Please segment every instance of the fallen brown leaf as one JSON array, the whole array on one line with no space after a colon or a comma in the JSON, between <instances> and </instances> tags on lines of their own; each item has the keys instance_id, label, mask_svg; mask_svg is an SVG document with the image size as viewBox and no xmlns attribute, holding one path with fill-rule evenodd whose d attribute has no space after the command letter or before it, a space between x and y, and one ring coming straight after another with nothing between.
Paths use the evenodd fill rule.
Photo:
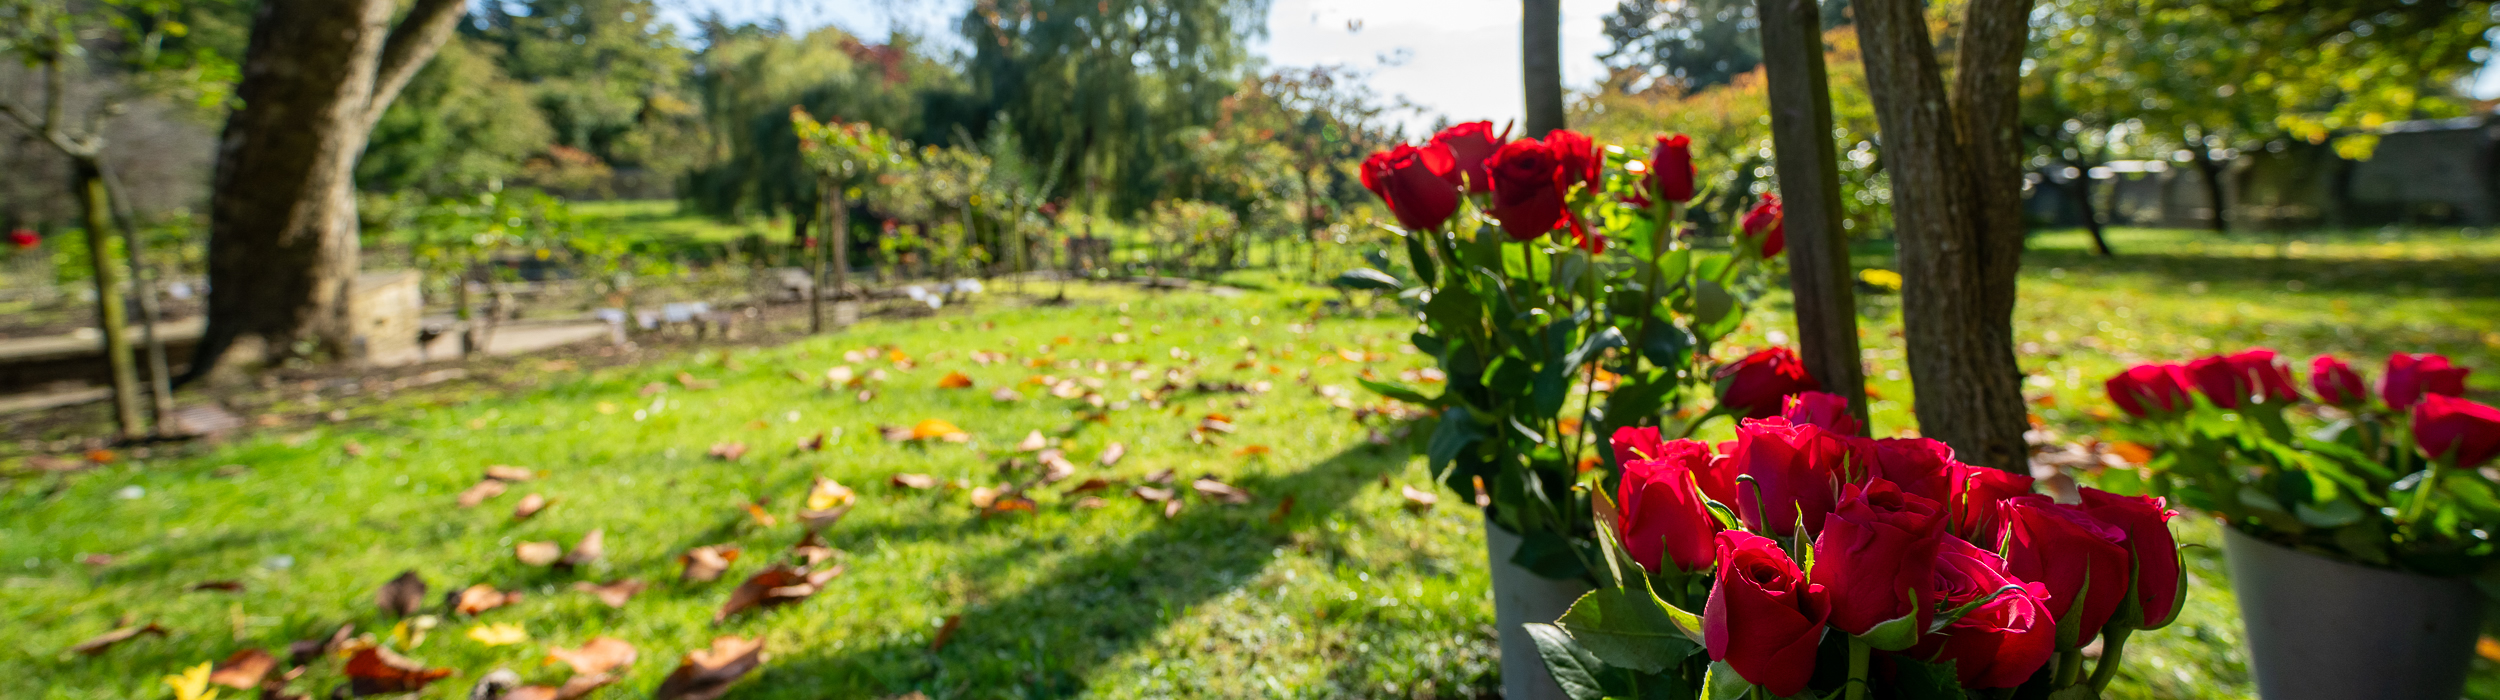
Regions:
<instances>
[{"instance_id":1,"label":"fallen brown leaf","mask_svg":"<svg viewBox=\"0 0 2500 700\"><path fill-rule=\"evenodd\" d=\"M551 541L524 541L515 545L515 555L517 560L526 565L533 566L548 566L559 560L564 555L560 545Z\"/></svg>"},{"instance_id":2,"label":"fallen brown leaf","mask_svg":"<svg viewBox=\"0 0 2500 700\"><path fill-rule=\"evenodd\" d=\"M803 451L821 451L826 441L827 433L822 430L809 437L801 438L797 443L797 448Z\"/></svg>"},{"instance_id":3,"label":"fallen brown leaf","mask_svg":"<svg viewBox=\"0 0 2500 700\"><path fill-rule=\"evenodd\" d=\"M575 674L604 674L612 670L632 664L638 657L637 650L627 642L609 637L594 637L577 649L551 648L549 652L550 661L560 661L572 667Z\"/></svg>"},{"instance_id":4,"label":"fallen brown leaf","mask_svg":"<svg viewBox=\"0 0 2500 700\"><path fill-rule=\"evenodd\" d=\"M404 617L413 613L421 606L427 591L427 585L416 571L408 570L386 583L376 594L376 605L397 617Z\"/></svg>"},{"instance_id":5,"label":"fallen brown leaf","mask_svg":"<svg viewBox=\"0 0 2500 700\"><path fill-rule=\"evenodd\" d=\"M236 652L214 667L209 677L210 682L242 690L251 690L259 687L263 679L276 665L277 659L266 651L256 648L248 648Z\"/></svg>"},{"instance_id":6,"label":"fallen brown leaf","mask_svg":"<svg viewBox=\"0 0 2500 700\"><path fill-rule=\"evenodd\" d=\"M1114 442L1106 446L1097 461L1101 466L1108 467L1116 465L1125 455L1126 449L1122 443Z\"/></svg>"},{"instance_id":7,"label":"fallen brown leaf","mask_svg":"<svg viewBox=\"0 0 2500 700\"><path fill-rule=\"evenodd\" d=\"M350 440L343 445L343 451L348 455L354 457L361 457L365 456L369 453L369 449L358 441Z\"/></svg>"},{"instance_id":8,"label":"fallen brown leaf","mask_svg":"<svg viewBox=\"0 0 2500 700\"><path fill-rule=\"evenodd\" d=\"M960 372L950 372L941 378L937 384L938 388L945 389L962 389L972 387L974 383L972 379Z\"/></svg>"},{"instance_id":9,"label":"fallen brown leaf","mask_svg":"<svg viewBox=\"0 0 2500 700\"><path fill-rule=\"evenodd\" d=\"M556 565L566 567L579 567L596 561L604 556L604 529L593 529L584 535L571 550L570 549Z\"/></svg>"},{"instance_id":10,"label":"fallen brown leaf","mask_svg":"<svg viewBox=\"0 0 2500 700\"><path fill-rule=\"evenodd\" d=\"M1074 475L1077 468L1056 450L1045 450L1038 458L1043 466L1040 482L1045 485L1052 484Z\"/></svg>"},{"instance_id":11,"label":"fallen brown leaf","mask_svg":"<svg viewBox=\"0 0 2500 700\"><path fill-rule=\"evenodd\" d=\"M459 506L463 508L472 508L498 496L504 493L508 487L504 481L490 479L485 479L459 493L456 498Z\"/></svg>"},{"instance_id":12,"label":"fallen brown leaf","mask_svg":"<svg viewBox=\"0 0 2500 700\"><path fill-rule=\"evenodd\" d=\"M1143 486L1138 486L1131 490L1131 494L1145 501L1159 503L1171 500L1175 494L1171 489Z\"/></svg>"},{"instance_id":13,"label":"fallen brown leaf","mask_svg":"<svg viewBox=\"0 0 2500 700\"><path fill-rule=\"evenodd\" d=\"M358 651L344 665L344 673L350 678L352 691L358 695L414 692L437 680L455 674L453 668L427 669L423 664L379 647L367 647Z\"/></svg>"},{"instance_id":14,"label":"fallen brown leaf","mask_svg":"<svg viewBox=\"0 0 2500 700\"><path fill-rule=\"evenodd\" d=\"M513 688L500 694L488 696L493 700L561 700L560 690L552 687L533 685L526 685ZM471 694L472 698L479 697L474 689Z\"/></svg>"},{"instance_id":15,"label":"fallen brown leaf","mask_svg":"<svg viewBox=\"0 0 2500 700\"><path fill-rule=\"evenodd\" d=\"M1073 505L1074 508L1081 509L1097 509L1106 506L1107 502L1102 498L1091 496L1087 496L1077 500Z\"/></svg>"},{"instance_id":16,"label":"fallen brown leaf","mask_svg":"<svg viewBox=\"0 0 2500 700\"><path fill-rule=\"evenodd\" d=\"M186 587L187 591L197 592L202 591L241 592L245 587L242 582L234 580L215 580L195 583Z\"/></svg>"},{"instance_id":17,"label":"fallen brown leaf","mask_svg":"<svg viewBox=\"0 0 2500 700\"><path fill-rule=\"evenodd\" d=\"M90 638L70 647L70 651L85 655L92 656L101 654L113 646L143 634L151 634L161 637L166 635L169 631L152 621L144 625L125 625Z\"/></svg>"},{"instance_id":18,"label":"fallen brown leaf","mask_svg":"<svg viewBox=\"0 0 2500 700\"><path fill-rule=\"evenodd\" d=\"M538 493L530 493L522 498L516 505L513 515L515 520L525 520L533 516L550 504L550 500Z\"/></svg>"},{"instance_id":19,"label":"fallen brown leaf","mask_svg":"<svg viewBox=\"0 0 2500 700\"><path fill-rule=\"evenodd\" d=\"M909 427L885 425L880 425L877 429L884 440L891 442L907 441L913 439L913 430Z\"/></svg>"},{"instance_id":20,"label":"fallen brown leaf","mask_svg":"<svg viewBox=\"0 0 2500 700\"><path fill-rule=\"evenodd\" d=\"M1405 508L1419 511L1432 509L1438 503L1438 495L1431 492L1417 489L1409 485L1401 485L1402 495L1405 501Z\"/></svg>"},{"instance_id":21,"label":"fallen brown leaf","mask_svg":"<svg viewBox=\"0 0 2500 700\"><path fill-rule=\"evenodd\" d=\"M554 700L574 700L585 697L595 690L610 684L617 680L617 673L600 673L598 674L577 674L567 679L565 683L555 691Z\"/></svg>"},{"instance_id":22,"label":"fallen brown leaf","mask_svg":"<svg viewBox=\"0 0 2500 700\"><path fill-rule=\"evenodd\" d=\"M974 488L969 494L971 504L978 509L987 510L1002 496L1010 492L1004 487L997 487L983 486Z\"/></svg>"},{"instance_id":23,"label":"fallen brown leaf","mask_svg":"<svg viewBox=\"0 0 2500 700\"><path fill-rule=\"evenodd\" d=\"M1291 494L1287 494L1281 501L1275 511L1271 513L1270 520L1271 524L1282 524L1289 516L1295 504L1295 497Z\"/></svg>"},{"instance_id":24,"label":"fallen brown leaf","mask_svg":"<svg viewBox=\"0 0 2500 700\"><path fill-rule=\"evenodd\" d=\"M763 640L724 636L714 640L708 649L690 652L654 692L654 700L713 700L723 694L731 684L760 665Z\"/></svg>"},{"instance_id":25,"label":"fallen brown leaf","mask_svg":"<svg viewBox=\"0 0 2500 700\"><path fill-rule=\"evenodd\" d=\"M731 442L715 443L709 450L709 456L726 461L735 461L741 458L749 449L741 442Z\"/></svg>"},{"instance_id":26,"label":"fallen brown leaf","mask_svg":"<svg viewBox=\"0 0 2500 700\"><path fill-rule=\"evenodd\" d=\"M1167 520L1176 516L1179 511L1183 509L1183 501L1180 499L1172 499L1163 503L1162 514Z\"/></svg>"},{"instance_id":27,"label":"fallen brown leaf","mask_svg":"<svg viewBox=\"0 0 2500 700\"><path fill-rule=\"evenodd\" d=\"M1266 455L1271 452L1271 448L1265 445L1248 445L1236 451L1236 456L1254 457Z\"/></svg>"},{"instance_id":28,"label":"fallen brown leaf","mask_svg":"<svg viewBox=\"0 0 2500 700\"><path fill-rule=\"evenodd\" d=\"M1020 401L1025 397L1022 394L1010 388L1002 387L994 390L991 394L991 397L994 401L1002 403L1010 403Z\"/></svg>"},{"instance_id":29,"label":"fallen brown leaf","mask_svg":"<svg viewBox=\"0 0 2500 700\"><path fill-rule=\"evenodd\" d=\"M871 401L876 397L876 391L868 389L862 389L855 396L857 402L864 403Z\"/></svg>"},{"instance_id":30,"label":"fallen brown leaf","mask_svg":"<svg viewBox=\"0 0 2500 700\"><path fill-rule=\"evenodd\" d=\"M681 372L676 375L676 379L679 384L690 390L702 390L715 388L719 385L718 381L698 379L686 372Z\"/></svg>"},{"instance_id":31,"label":"fallen brown leaf","mask_svg":"<svg viewBox=\"0 0 2500 700\"><path fill-rule=\"evenodd\" d=\"M509 592L500 591L488 584L476 584L450 594L446 602L457 614L468 615L475 615L484 611L516 603L524 597L523 593L517 591Z\"/></svg>"},{"instance_id":32,"label":"fallen brown leaf","mask_svg":"<svg viewBox=\"0 0 2500 700\"><path fill-rule=\"evenodd\" d=\"M802 539L789 550L789 554L803 566L811 567L837 555L837 551L831 547L814 531L810 531Z\"/></svg>"},{"instance_id":33,"label":"fallen brown leaf","mask_svg":"<svg viewBox=\"0 0 2500 700\"><path fill-rule=\"evenodd\" d=\"M493 465L486 467L483 478L510 482L534 480L541 475L537 472L526 468L506 465Z\"/></svg>"},{"instance_id":34,"label":"fallen brown leaf","mask_svg":"<svg viewBox=\"0 0 2500 700\"><path fill-rule=\"evenodd\" d=\"M723 621L732 615L759 606L769 607L799 601L814 595L827 582L843 573L844 567L839 565L811 573L794 567L778 565L750 577L736 588L715 616L715 623Z\"/></svg>"},{"instance_id":35,"label":"fallen brown leaf","mask_svg":"<svg viewBox=\"0 0 2500 700\"><path fill-rule=\"evenodd\" d=\"M955 614L947 617L933 638L930 648L930 653L936 653L944 647L959 628L962 620L962 614Z\"/></svg>"},{"instance_id":36,"label":"fallen brown leaf","mask_svg":"<svg viewBox=\"0 0 2500 700\"><path fill-rule=\"evenodd\" d=\"M1000 496L981 512L983 516L1000 515L1012 512L1034 512L1037 505L1029 498L1017 493L1010 493Z\"/></svg>"},{"instance_id":37,"label":"fallen brown leaf","mask_svg":"<svg viewBox=\"0 0 2500 700\"><path fill-rule=\"evenodd\" d=\"M778 523L778 518L770 513L764 506L762 501L743 504L743 508L755 522L764 527L775 527Z\"/></svg>"},{"instance_id":38,"label":"fallen brown leaf","mask_svg":"<svg viewBox=\"0 0 2500 700\"><path fill-rule=\"evenodd\" d=\"M1109 488L1110 482L1102 478L1090 478L1068 489L1063 493L1070 495L1082 493L1088 493Z\"/></svg>"},{"instance_id":39,"label":"fallen brown leaf","mask_svg":"<svg viewBox=\"0 0 2500 700\"><path fill-rule=\"evenodd\" d=\"M1145 479L1148 483L1165 484L1169 484L1175 479L1175 470L1171 468L1166 468L1149 474Z\"/></svg>"},{"instance_id":40,"label":"fallen brown leaf","mask_svg":"<svg viewBox=\"0 0 2500 700\"><path fill-rule=\"evenodd\" d=\"M688 581L705 582L717 580L738 557L740 550L737 546L723 544L697 547L680 556L679 560L683 566L681 578Z\"/></svg>"},{"instance_id":41,"label":"fallen brown leaf","mask_svg":"<svg viewBox=\"0 0 2500 700\"><path fill-rule=\"evenodd\" d=\"M934 476L916 473L899 473L890 478L890 484L896 487L918 490L923 490L934 488L938 482Z\"/></svg>"},{"instance_id":42,"label":"fallen brown leaf","mask_svg":"<svg viewBox=\"0 0 2500 700\"><path fill-rule=\"evenodd\" d=\"M1248 503L1251 499L1251 495L1245 491L1211 478L1202 477L1192 482L1191 487L1205 497L1229 504L1239 504Z\"/></svg>"},{"instance_id":43,"label":"fallen brown leaf","mask_svg":"<svg viewBox=\"0 0 2500 700\"><path fill-rule=\"evenodd\" d=\"M1040 430L1032 430L1013 448L1019 452L1033 452L1042 450L1048 447L1048 440Z\"/></svg>"},{"instance_id":44,"label":"fallen brown leaf","mask_svg":"<svg viewBox=\"0 0 2500 700\"><path fill-rule=\"evenodd\" d=\"M647 587L645 582L634 579L625 579L602 584L595 584L587 581L575 582L573 586L574 590L591 593L604 603L614 608L622 608L628 601Z\"/></svg>"},{"instance_id":45,"label":"fallen brown leaf","mask_svg":"<svg viewBox=\"0 0 2500 700\"><path fill-rule=\"evenodd\" d=\"M300 667L328 653L340 651L348 645L353 637L355 626L351 623L341 625L328 639L307 639L291 642L288 647L288 665Z\"/></svg>"}]
</instances>

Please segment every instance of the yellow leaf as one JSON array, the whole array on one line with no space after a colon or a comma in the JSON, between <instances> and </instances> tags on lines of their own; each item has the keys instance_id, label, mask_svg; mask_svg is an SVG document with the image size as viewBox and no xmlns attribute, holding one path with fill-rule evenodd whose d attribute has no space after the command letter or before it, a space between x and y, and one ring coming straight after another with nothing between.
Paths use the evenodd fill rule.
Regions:
<instances>
[{"instance_id":1,"label":"yellow leaf","mask_svg":"<svg viewBox=\"0 0 2500 700\"><path fill-rule=\"evenodd\" d=\"M912 428L912 439L953 439L967 434L964 430L946 421L938 419L928 419L920 422Z\"/></svg>"},{"instance_id":2,"label":"yellow leaf","mask_svg":"<svg viewBox=\"0 0 2500 700\"><path fill-rule=\"evenodd\" d=\"M161 680L173 689L177 700L214 700L218 691L208 688L213 662L203 662L196 666L185 669L180 675L166 675Z\"/></svg>"},{"instance_id":3,"label":"yellow leaf","mask_svg":"<svg viewBox=\"0 0 2500 700\"><path fill-rule=\"evenodd\" d=\"M509 623L495 623L472 626L465 635L471 639L487 646L501 646L519 643L529 638L528 633L520 625Z\"/></svg>"}]
</instances>

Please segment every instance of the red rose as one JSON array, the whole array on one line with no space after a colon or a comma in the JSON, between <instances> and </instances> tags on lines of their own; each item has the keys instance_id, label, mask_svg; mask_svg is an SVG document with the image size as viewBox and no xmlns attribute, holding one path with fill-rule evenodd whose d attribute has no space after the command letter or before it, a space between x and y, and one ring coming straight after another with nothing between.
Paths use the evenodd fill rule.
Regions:
<instances>
[{"instance_id":1,"label":"red rose","mask_svg":"<svg viewBox=\"0 0 2500 700\"><path fill-rule=\"evenodd\" d=\"M1887 438L1870 441L1869 458L1870 476L1894 483L1907 493L1936 502L1941 508L1952 498L1955 469L1960 464L1954 461L1952 449L1942 442L1926 438Z\"/></svg>"},{"instance_id":2,"label":"red rose","mask_svg":"<svg viewBox=\"0 0 2500 700\"><path fill-rule=\"evenodd\" d=\"M1589 137L1566 129L1550 132L1544 139L1544 143L1557 162L1557 187L1567 189L1573 185L1598 182L1602 171L1603 160L1598 154L1597 148Z\"/></svg>"},{"instance_id":3,"label":"red rose","mask_svg":"<svg viewBox=\"0 0 2500 700\"><path fill-rule=\"evenodd\" d=\"M1840 434L1855 435L1863 432L1863 424L1848 412L1850 408L1848 400L1836 394L1818 391L1805 391L1786 397L1783 401L1781 415L1793 423L1816 425Z\"/></svg>"},{"instance_id":4,"label":"red rose","mask_svg":"<svg viewBox=\"0 0 2500 700\"><path fill-rule=\"evenodd\" d=\"M1651 573L1663 572L1662 565L1671 564L1678 570L1689 573L1706 570L1716 557L1713 536L1719 526L1704 502L1693 472L1707 468L1713 458L1707 445L1690 439L1665 443L1658 459L1625 461L1618 493L1621 505L1618 534L1632 558Z\"/></svg>"},{"instance_id":5,"label":"red rose","mask_svg":"<svg viewBox=\"0 0 2500 700\"><path fill-rule=\"evenodd\" d=\"M1436 229L1456 211L1460 199L1452 156L1447 148L1438 146L1421 148L1400 144L1389 151L1372 154L1364 163L1360 172L1362 184L1383 200L1404 228L1414 231Z\"/></svg>"},{"instance_id":6,"label":"red rose","mask_svg":"<svg viewBox=\"0 0 2500 700\"><path fill-rule=\"evenodd\" d=\"M2033 477L1982 466L1966 465L1957 462L1950 464L1952 493L1946 502L1953 534L1990 549L1995 549L2002 539L2004 524L2004 501L2013 497L2033 494Z\"/></svg>"},{"instance_id":7,"label":"red rose","mask_svg":"<svg viewBox=\"0 0 2500 700\"><path fill-rule=\"evenodd\" d=\"M2178 513L2167 509L2163 499L2149 496L2122 496L2086 487L2081 489L2083 510L2098 520L2118 527L2125 532L2125 546L2131 558L2136 579L2134 587L2144 614L2141 629L2156 629L2167 624L2175 615L2183 564L2175 540L2166 523Z\"/></svg>"},{"instance_id":8,"label":"red rose","mask_svg":"<svg viewBox=\"0 0 2500 700\"><path fill-rule=\"evenodd\" d=\"M2367 401L2367 391L2361 376L2347 364L2337 358L2322 354L2312 359L2310 381L2313 390L2322 402L2347 408L2359 406Z\"/></svg>"},{"instance_id":9,"label":"red rose","mask_svg":"<svg viewBox=\"0 0 2500 700\"><path fill-rule=\"evenodd\" d=\"M2255 390L2245 371L2233 364L2228 357L2216 355L2193 360L2185 366L2185 373L2192 380L2199 392L2215 405L2226 410L2239 408Z\"/></svg>"},{"instance_id":10,"label":"red rose","mask_svg":"<svg viewBox=\"0 0 2500 700\"><path fill-rule=\"evenodd\" d=\"M1875 477L1863 485L1845 485L1839 502L1815 540L1811 581L1824 589L1831 601L1830 625L1853 635L1864 635L1883 622L1916 614L1915 630L1924 631L1932 620L1935 609L1921 606L1933 596L1933 563L1944 520L1938 502L1903 492L1893 483Z\"/></svg>"},{"instance_id":11,"label":"red rose","mask_svg":"<svg viewBox=\"0 0 2500 700\"><path fill-rule=\"evenodd\" d=\"M1634 461L1664 459L1666 454L1665 443L1656 427L1623 426L1616 430L1609 441L1617 465L1626 464Z\"/></svg>"},{"instance_id":12,"label":"red rose","mask_svg":"<svg viewBox=\"0 0 2500 700\"><path fill-rule=\"evenodd\" d=\"M2386 374L2380 390L2383 400L2393 409L2401 411L2420 401L2425 393L2456 397L2463 396L2465 379L2470 369L2455 366L2445 356L2434 354L2420 354L2392 353L2389 359Z\"/></svg>"},{"instance_id":13,"label":"red rose","mask_svg":"<svg viewBox=\"0 0 2500 700\"><path fill-rule=\"evenodd\" d=\"M1690 151L1690 137L1680 134L1658 136L1652 158L1648 165L1649 173L1646 179L1646 190L1666 202L1687 202L1695 195L1695 172Z\"/></svg>"},{"instance_id":14,"label":"red rose","mask_svg":"<svg viewBox=\"0 0 2500 700\"><path fill-rule=\"evenodd\" d=\"M1819 390L1821 386L1808 373L1796 355L1785 347L1773 347L1759 351L1721 367L1716 372L1719 405L1724 412L1742 418L1766 418L1779 414L1784 398L1801 392Z\"/></svg>"},{"instance_id":15,"label":"red rose","mask_svg":"<svg viewBox=\"0 0 2500 700\"><path fill-rule=\"evenodd\" d=\"M1957 538L1942 538L1935 557L1933 603L1937 610L1954 610L2015 584L2023 588L2000 595L1933 634L1926 635L1906 654L1933 662L1953 661L1960 684L1969 689L2013 688L2022 684L2041 668L2055 651L2055 623L2043 601L2049 596L2045 585L2017 580L2008 573L2004 561L1992 553Z\"/></svg>"},{"instance_id":16,"label":"red rose","mask_svg":"<svg viewBox=\"0 0 2500 700\"><path fill-rule=\"evenodd\" d=\"M1812 425L1795 425L1777 417L1744 420L1737 429L1738 439L1727 460L1748 481L1738 482L1733 505L1749 531L1792 536L1801 517L1809 535L1819 532L1836 501L1837 467L1846 448L1837 436Z\"/></svg>"},{"instance_id":17,"label":"red rose","mask_svg":"<svg viewBox=\"0 0 2500 700\"><path fill-rule=\"evenodd\" d=\"M1431 138L1430 144L1446 147L1453 156L1456 171L1471 193L1485 193L1491 189L1484 161L1506 141L1507 131L1495 136L1490 120L1457 124L1443 130Z\"/></svg>"},{"instance_id":18,"label":"red rose","mask_svg":"<svg viewBox=\"0 0 2500 700\"><path fill-rule=\"evenodd\" d=\"M2127 531L2095 518L2076 506L2055 503L2047 496L2034 494L2010 498L2002 502L2006 525L2002 548L2010 574L2023 580L2045 584L2050 594L2046 607L2063 628L2068 617L2075 617L2076 638L2059 638L2060 649L2075 649L2104 626L2128 594L2130 559L2123 544Z\"/></svg>"},{"instance_id":19,"label":"red rose","mask_svg":"<svg viewBox=\"0 0 2500 700\"><path fill-rule=\"evenodd\" d=\"M40 244L41 238L36 232L28 229L20 228L11 231L8 235L9 242L15 248L21 250L31 249Z\"/></svg>"},{"instance_id":20,"label":"red rose","mask_svg":"<svg viewBox=\"0 0 2500 700\"><path fill-rule=\"evenodd\" d=\"M1761 258L1768 259L1776 256L1784 250L1784 209L1776 193L1765 193L1761 201L1741 219L1740 225L1746 244L1757 252Z\"/></svg>"},{"instance_id":21,"label":"red rose","mask_svg":"<svg viewBox=\"0 0 2500 700\"><path fill-rule=\"evenodd\" d=\"M1741 465L1730 456L1736 442L1731 440L1718 444L1718 456L1713 459L1706 470L1697 471L1695 475L1705 496L1731 508L1736 504L1737 477L1741 472Z\"/></svg>"},{"instance_id":22,"label":"red rose","mask_svg":"<svg viewBox=\"0 0 2500 700\"><path fill-rule=\"evenodd\" d=\"M2431 394L2423 397L2413 413L2413 430L2416 443L2424 453L2434 458L2452 459L2455 468L2473 469L2500 455L2500 409L2468 400L2437 394Z\"/></svg>"},{"instance_id":23,"label":"red rose","mask_svg":"<svg viewBox=\"0 0 2500 700\"><path fill-rule=\"evenodd\" d=\"M1746 680L1782 698L1802 692L1813 675L1816 653L1830 609L1824 588L1810 583L1794 562L1771 539L1731 529L1716 535L1718 572L1703 613L1705 646L1712 660L1725 662Z\"/></svg>"},{"instance_id":24,"label":"red rose","mask_svg":"<svg viewBox=\"0 0 2500 700\"><path fill-rule=\"evenodd\" d=\"M2272 349L2254 348L2232 355L2228 358L2232 364L2247 375L2256 391L2254 398L2260 404L2286 404L2299 401L2302 397L2295 388L2289 370L2278 359L2278 355Z\"/></svg>"},{"instance_id":25,"label":"red rose","mask_svg":"<svg viewBox=\"0 0 2500 700\"><path fill-rule=\"evenodd\" d=\"M2184 367L2174 364L2143 364L2130 368L2106 381L2105 386L2110 399L2130 416L2164 418L2172 416L2193 407L2187 388L2190 382Z\"/></svg>"},{"instance_id":26,"label":"red rose","mask_svg":"<svg viewBox=\"0 0 2500 700\"><path fill-rule=\"evenodd\" d=\"M1502 144L1486 162L1492 197L1490 212L1501 224L1504 231L1515 240L1526 242L1566 224L1565 192L1558 175L1563 165L1545 142L1523 139Z\"/></svg>"},{"instance_id":27,"label":"red rose","mask_svg":"<svg viewBox=\"0 0 2500 700\"><path fill-rule=\"evenodd\" d=\"M1735 476L1738 470L1724 453L1733 448L1733 441L1720 445L1719 454L1708 459L1686 463L1705 497L1732 508L1735 501ZM1633 461L1667 459L1671 451L1656 427L1619 427L1610 440L1617 465L1629 464ZM1702 454L1711 455L1706 444L1693 441L1703 447Z\"/></svg>"}]
</instances>

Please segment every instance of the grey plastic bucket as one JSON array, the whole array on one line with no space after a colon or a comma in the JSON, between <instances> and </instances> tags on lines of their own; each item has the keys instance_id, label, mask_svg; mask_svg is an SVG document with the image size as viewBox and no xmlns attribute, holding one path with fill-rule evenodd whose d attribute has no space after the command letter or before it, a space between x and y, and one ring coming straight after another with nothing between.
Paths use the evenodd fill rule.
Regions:
<instances>
[{"instance_id":1,"label":"grey plastic bucket","mask_svg":"<svg viewBox=\"0 0 2500 700\"><path fill-rule=\"evenodd\" d=\"M1551 676L1533 640L1522 625L1553 622L1590 589L1583 581L1546 579L1510 562L1522 539L1488 518L1484 523L1498 632L1504 697L1508 700L1569 700Z\"/></svg>"},{"instance_id":2,"label":"grey plastic bucket","mask_svg":"<svg viewBox=\"0 0 2500 700\"><path fill-rule=\"evenodd\" d=\"M2478 634L2483 597L2469 581L2459 578L2439 578L2365 567L2276 545L2225 527L2225 549L2240 607L2259 697L2265 700L2456 700L2460 698Z\"/></svg>"}]
</instances>

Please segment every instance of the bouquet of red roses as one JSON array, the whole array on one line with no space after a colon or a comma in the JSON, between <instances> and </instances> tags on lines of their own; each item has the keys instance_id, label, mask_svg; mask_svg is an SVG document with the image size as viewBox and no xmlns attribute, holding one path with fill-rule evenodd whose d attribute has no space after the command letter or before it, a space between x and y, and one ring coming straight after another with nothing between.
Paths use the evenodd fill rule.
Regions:
<instances>
[{"instance_id":1,"label":"bouquet of red roses","mask_svg":"<svg viewBox=\"0 0 2500 700\"><path fill-rule=\"evenodd\" d=\"M2462 398L2468 370L2437 354L2392 354L2374 395L2362 375L2342 360L2324 354L2311 360L2308 384L2316 399L2312 404L2274 350L2257 348L2178 364L2157 363L2134 366L2105 382L2111 401L2135 420L2122 429L2122 436L2157 448L2144 476L2116 469L2102 476L2103 485L2121 488L2140 478L2150 493L2177 497L2184 505L2220 514L2234 528L2252 537L2353 562L2435 575L2478 573L2500 557L2491 533L2500 532L2500 483L2478 468L2500 456L2500 409Z\"/></svg>"},{"instance_id":2,"label":"bouquet of red roses","mask_svg":"<svg viewBox=\"0 0 2500 700\"><path fill-rule=\"evenodd\" d=\"M1593 497L1611 583L1588 594L1552 625L1531 625L1549 669L1573 698L1652 696L1662 684L1681 689L1658 696L1736 698L1758 691L1770 697L1923 698L2004 697L2092 697L2114 677L2129 633L2166 626L2183 606L2184 574L2164 500L2081 489L2081 503L2062 503L2033 492L2031 477L1957 462L1948 447L1930 439L1862 439L1838 396L1810 392L1788 399L1782 416L1741 420L1735 440L1715 446L1692 440L1663 440L1654 428L1625 428L1612 435L1612 447L1625 467L1614 498ZM2098 637L2100 657L2088 670L2082 650Z\"/></svg>"}]
</instances>

